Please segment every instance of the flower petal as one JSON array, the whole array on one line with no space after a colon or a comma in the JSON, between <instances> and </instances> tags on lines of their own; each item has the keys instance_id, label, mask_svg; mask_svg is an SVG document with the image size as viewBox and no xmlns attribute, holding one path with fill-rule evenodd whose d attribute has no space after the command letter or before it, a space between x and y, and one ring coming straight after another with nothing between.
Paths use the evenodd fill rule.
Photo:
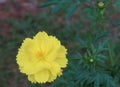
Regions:
<instances>
[{"instance_id":1,"label":"flower petal","mask_svg":"<svg viewBox=\"0 0 120 87\"><path fill-rule=\"evenodd\" d=\"M55 80L57 76L58 75L54 75L50 74L48 81L49 82L51 82Z\"/></svg>"},{"instance_id":2,"label":"flower petal","mask_svg":"<svg viewBox=\"0 0 120 87\"><path fill-rule=\"evenodd\" d=\"M28 74L26 75L33 74L34 74L40 70L41 69L32 64L26 64L26 66L20 67L20 71L23 73ZM34 66L34 67L33 68L33 66Z\"/></svg>"},{"instance_id":3,"label":"flower petal","mask_svg":"<svg viewBox=\"0 0 120 87\"><path fill-rule=\"evenodd\" d=\"M59 50L55 60L59 65L60 63L60 66L64 68L64 66L65 68L68 62L67 58L66 57L66 53L67 53L65 48L66 47L62 46L61 47Z\"/></svg>"},{"instance_id":4,"label":"flower petal","mask_svg":"<svg viewBox=\"0 0 120 87\"><path fill-rule=\"evenodd\" d=\"M32 39L28 38L26 38L23 43L19 50L17 57L17 59L16 59L18 64L22 66L24 66L29 63L34 63L38 61L39 60L35 57L34 53L35 55L35 53L38 49L38 48L35 44Z\"/></svg>"},{"instance_id":5,"label":"flower petal","mask_svg":"<svg viewBox=\"0 0 120 87\"><path fill-rule=\"evenodd\" d=\"M39 34L38 32L34 38L34 41L38 44L40 51L44 53L45 54L50 50L48 49L52 49L51 48L48 42L49 42L49 38L46 32L39 32Z\"/></svg>"},{"instance_id":6,"label":"flower petal","mask_svg":"<svg viewBox=\"0 0 120 87\"><path fill-rule=\"evenodd\" d=\"M28 75L28 80L32 82L32 83L36 83L36 81L34 77L34 75Z\"/></svg>"},{"instance_id":7,"label":"flower petal","mask_svg":"<svg viewBox=\"0 0 120 87\"><path fill-rule=\"evenodd\" d=\"M44 83L48 80L49 76L49 71L47 70L43 70L41 71L40 71L33 76L35 76L35 80L40 83Z\"/></svg>"},{"instance_id":8,"label":"flower petal","mask_svg":"<svg viewBox=\"0 0 120 87\"><path fill-rule=\"evenodd\" d=\"M50 70L51 74L55 76L56 74L57 76L57 74L60 70L60 65L59 64L55 62L51 62L51 66Z\"/></svg>"},{"instance_id":9,"label":"flower petal","mask_svg":"<svg viewBox=\"0 0 120 87\"><path fill-rule=\"evenodd\" d=\"M53 36L49 36L49 44L51 48L47 53L46 60L49 61L53 61L56 57L56 56L61 44L60 43L60 42L57 38Z\"/></svg>"}]
</instances>

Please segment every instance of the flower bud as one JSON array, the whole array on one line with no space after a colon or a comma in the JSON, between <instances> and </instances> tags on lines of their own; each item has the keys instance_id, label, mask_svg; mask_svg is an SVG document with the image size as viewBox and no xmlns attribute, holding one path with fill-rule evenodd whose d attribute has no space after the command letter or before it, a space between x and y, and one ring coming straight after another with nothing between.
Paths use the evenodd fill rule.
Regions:
<instances>
[{"instance_id":1,"label":"flower bud","mask_svg":"<svg viewBox=\"0 0 120 87\"><path fill-rule=\"evenodd\" d=\"M94 63L94 59L91 58L89 61L92 63L93 61Z\"/></svg>"},{"instance_id":2,"label":"flower bud","mask_svg":"<svg viewBox=\"0 0 120 87\"><path fill-rule=\"evenodd\" d=\"M98 2L98 7L100 8L104 7L105 3L104 5L104 2Z\"/></svg>"}]
</instances>

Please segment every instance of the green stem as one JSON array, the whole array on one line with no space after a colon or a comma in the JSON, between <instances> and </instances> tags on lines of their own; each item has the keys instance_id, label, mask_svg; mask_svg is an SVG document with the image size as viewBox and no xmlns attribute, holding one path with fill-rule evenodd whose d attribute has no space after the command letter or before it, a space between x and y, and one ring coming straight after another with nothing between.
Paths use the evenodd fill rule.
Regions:
<instances>
[{"instance_id":1,"label":"green stem","mask_svg":"<svg viewBox=\"0 0 120 87\"><path fill-rule=\"evenodd\" d=\"M70 58L70 60L80 60L80 58Z\"/></svg>"},{"instance_id":2,"label":"green stem","mask_svg":"<svg viewBox=\"0 0 120 87\"><path fill-rule=\"evenodd\" d=\"M89 36L88 41L88 47L91 48L91 44L93 36L96 26L97 25L99 16L98 15L95 19L95 21L90 29L89 35L87 36Z\"/></svg>"},{"instance_id":3,"label":"green stem","mask_svg":"<svg viewBox=\"0 0 120 87\"><path fill-rule=\"evenodd\" d=\"M101 23L105 33L107 31L106 22L104 15L105 7L106 9L107 7L112 1L113 0L108 0L104 8L104 9L98 10ZM108 43L108 49L109 57L110 67L113 67L114 65L114 60L112 54L112 50L111 45L112 44ZM110 37L107 37L109 36L105 37L105 39Z\"/></svg>"},{"instance_id":4,"label":"green stem","mask_svg":"<svg viewBox=\"0 0 120 87\"><path fill-rule=\"evenodd\" d=\"M88 47L90 50L90 47L92 40L93 29L91 27L88 33Z\"/></svg>"},{"instance_id":5,"label":"green stem","mask_svg":"<svg viewBox=\"0 0 120 87\"><path fill-rule=\"evenodd\" d=\"M104 32L108 31L107 30L105 22L106 22L104 16L104 15L99 16L101 17L101 21Z\"/></svg>"},{"instance_id":6,"label":"green stem","mask_svg":"<svg viewBox=\"0 0 120 87\"><path fill-rule=\"evenodd\" d=\"M108 49L109 57L110 67L113 67L114 66L114 62L112 54L112 50L109 42L108 45Z\"/></svg>"}]
</instances>

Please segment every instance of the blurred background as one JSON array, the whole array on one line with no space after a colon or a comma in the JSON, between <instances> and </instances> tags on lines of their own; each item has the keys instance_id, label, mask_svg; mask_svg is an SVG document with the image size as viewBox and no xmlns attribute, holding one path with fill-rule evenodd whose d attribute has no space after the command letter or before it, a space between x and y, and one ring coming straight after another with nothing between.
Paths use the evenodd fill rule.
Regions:
<instances>
[{"instance_id":1,"label":"blurred background","mask_svg":"<svg viewBox=\"0 0 120 87\"><path fill-rule=\"evenodd\" d=\"M69 19L70 20L66 19L66 11L64 11L64 9L59 11L55 13L51 11L51 7L43 8L37 8L37 6L41 4L46 0L0 0L0 87L29 87L29 83L25 75L21 74L18 69L18 67L16 63L16 57L18 49L24 39L25 38L34 36L37 32L42 31L46 31L49 35L51 34L56 36L61 42L64 46L70 50L68 50L69 54L75 55L78 51L79 53L79 48L82 46L77 42L76 41L79 36L83 39L87 38L86 34L84 33L89 32L90 25L92 21L90 21L94 19L94 16L89 16L93 13L90 13L89 9L85 9L85 8L95 4L95 0L93 0L89 2L83 3L74 13ZM120 38L119 40L120 34L120 4L116 3L116 1L117 0L113 0L114 3L109 5L107 9L110 9L105 12L107 27L110 31L110 38L113 40L111 41L117 43L116 46L116 52L120 53Z\"/></svg>"}]
</instances>

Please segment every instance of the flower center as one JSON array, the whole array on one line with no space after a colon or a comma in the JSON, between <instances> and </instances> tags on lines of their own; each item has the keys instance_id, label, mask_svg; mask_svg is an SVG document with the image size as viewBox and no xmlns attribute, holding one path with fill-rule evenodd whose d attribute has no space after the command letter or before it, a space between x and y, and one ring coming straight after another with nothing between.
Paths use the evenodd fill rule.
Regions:
<instances>
[{"instance_id":1,"label":"flower center","mask_svg":"<svg viewBox=\"0 0 120 87\"><path fill-rule=\"evenodd\" d=\"M43 59L44 55L43 53L38 51L36 55L38 57L36 58Z\"/></svg>"}]
</instances>

